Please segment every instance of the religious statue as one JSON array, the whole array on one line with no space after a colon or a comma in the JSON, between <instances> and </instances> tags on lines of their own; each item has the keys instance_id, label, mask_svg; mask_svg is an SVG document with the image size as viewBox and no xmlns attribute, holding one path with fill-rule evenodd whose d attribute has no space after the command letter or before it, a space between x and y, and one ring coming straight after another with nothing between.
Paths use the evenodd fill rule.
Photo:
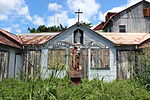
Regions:
<instances>
[{"instance_id":1,"label":"religious statue","mask_svg":"<svg viewBox=\"0 0 150 100\"><path fill-rule=\"evenodd\" d=\"M81 33L79 31L79 29L75 36L75 39L76 43L81 43Z\"/></svg>"}]
</instances>

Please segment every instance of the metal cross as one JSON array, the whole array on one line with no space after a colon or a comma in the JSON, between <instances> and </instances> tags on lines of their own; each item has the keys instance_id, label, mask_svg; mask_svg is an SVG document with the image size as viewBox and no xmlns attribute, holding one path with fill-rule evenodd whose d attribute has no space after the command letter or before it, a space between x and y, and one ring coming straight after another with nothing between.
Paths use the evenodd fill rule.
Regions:
<instances>
[{"instance_id":1,"label":"metal cross","mask_svg":"<svg viewBox=\"0 0 150 100\"><path fill-rule=\"evenodd\" d=\"M80 14L84 13L80 11L80 10L79 8L77 12L74 13L77 14L78 14L78 23L79 21Z\"/></svg>"}]
</instances>

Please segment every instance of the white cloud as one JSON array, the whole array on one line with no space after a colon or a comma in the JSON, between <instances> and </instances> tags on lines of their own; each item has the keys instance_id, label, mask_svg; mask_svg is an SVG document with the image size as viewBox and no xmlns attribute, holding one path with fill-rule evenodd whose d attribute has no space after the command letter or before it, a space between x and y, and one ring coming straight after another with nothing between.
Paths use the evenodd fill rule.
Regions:
<instances>
[{"instance_id":1,"label":"white cloud","mask_svg":"<svg viewBox=\"0 0 150 100\"><path fill-rule=\"evenodd\" d=\"M6 28L1 28L9 32L12 32L12 28L10 27L4 27Z\"/></svg>"},{"instance_id":2,"label":"white cloud","mask_svg":"<svg viewBox=\"0 0 150 100\"><path fill-rule=\"evenodd\" d=\"M0 14L0 20L2 20L3 21L8 19L8 16L3 14Z\"/></svg>"},{"instance_id":3,"label":"white cloud","mask_svg":"<svg viewBox=\"0 0 150 100\"><path fill-rule=\"evenodd\" d=\"M25 2L24 0L0 0L0 14L11 15L11 16L15 16L19 15L20 17L24 17L29 20L32 20L30 19L32 18L29 19L29 15L30 16L28 7Z\"/></svg>"},{"instance_id":4,"label":"white cloud","mask_svg":"<svg viewBox=\"0 0 150 100\"><path fill-rule=\"evenodd\" d=\"M36 15L34 16L33 17L33 24L38 26L41 25L45 25L44 18Z\"/></svg>"},{"instance_id":5,"label":"white cloud","mask_svg":"<svg viewBox=\"0 0 150 100\"><path fill-rule=\"evenodd\" d=\"M62 6L56 3L49 3L48 5L48 9L51 10L59 10L63 7Z\"/></svg>"},{"instance_id":6,"label":"white cloud","mask_svg":"<svg viewBox=\"0 0 150 100\"><path fill-rule=\"evenodd\" d=\"M48 16L47 26L52 26L56 25L57 26L61 24L64 25L68 25L68 18L69 20L68 16L67 11L63 11L59 13L56 13L56 14L52 16Z\"/></svg>"},{"instance_id":7,"label":"white cloud","mask_svg":"<svg viewBox=\"0 0 150 100\"><path fill-rule=\"evenodd\" d=\"M77 22L77 19L75 18L69 18L68 21L68 26L71 26Z\"/></svg>"},{"instance_id":8,"label":"white cloud","mask_svg":"<svg viewBox=\"0 0 150 100\"><path fill-rule=\"evenodd\" d=\"M105 14L100 11L98 15L100 17L98 18L100 21L104 21L105 19Z\"/></svg>"},{"instance_id":9,"label":"white cloud","mask_svg":"<svg viewBox=\"0 0 150 100\"><path fill-rule=\"evenodd\" d=\"M14 28L18 28L19 26L19 24L14 24L12 25Z\"/></svg>"},{"instance_id":10,"label":"white cloud","mask_svg":"<svg viewBox=\"0 0 150 100\"><path fill-rule=\"evenodd\" d=\"M28 7L29 6L25 5L15 10L17 11L19 15L28 15L29 13Z\"/></svg>"},{"instance_id":11,"label":"white cloud","mask_svg":"<svg viewBox=\"0 0 150 100\"><path fill-rule=\"evenodd\" d=\"M16 29L17 34L18 33L19 33L23 32L19 29Z\"/></svg>"},{"instance_id":12,"label":"white cloud","mask_svg":"<svg viewBox=\"0 0 150 100\"><path fill-rule=\"evenodd\" d=\"M83 12L83 16L84 16L89 19L96 14L97 14L100 7L100 6L97 2L96 4L96 0L67 0L68 5L70 10L74 11L74 12L78 10L79 9Z\"/></svg>"},{"instance_id":13,"label":"white cloud","mask_svg":"<svg viewBox=\"0 0 150 100\"><path fill-rule=\"evenodd\" d=\"M128 0L126 6L128 7L141 1L142 0ZM145 0L148 1L150 2L150 0Z\"/></svg>"},{"instance_id":14,"label":"white cloud","mask_svg":"<svg viewBox=\"0 0 150 100\"><path fill-rule=\"evenodd\" d=\"M26 18L26 19L30 21L32 21L32 17L29 15L28 15L24 17Z\"/></svg>"}]
</instances>

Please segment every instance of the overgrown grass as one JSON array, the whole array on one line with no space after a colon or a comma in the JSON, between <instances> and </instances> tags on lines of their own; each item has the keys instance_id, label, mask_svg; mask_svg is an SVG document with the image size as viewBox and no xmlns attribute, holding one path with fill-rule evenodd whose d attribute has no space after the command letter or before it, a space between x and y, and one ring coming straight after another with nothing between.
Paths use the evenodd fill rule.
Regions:
<instances>
[{"instance_id":1,"label":"overgrown grass","mask_svg":"<svg viewBox=\"0 0 150 100\"><path fill-rule=\"evenodd\" d=\"M109 83L94 79L95 80L89 81L87 79L83 79L82 82L82 84L78 85L74 85L70 84L70 80L68 78L58 79L54 78L50 80L49 79L45 80L39 80L41 79L36 80L20 81L21 80L8 79L2 82L0 82L0 100L2 99L7 100L84 100L82 99L89 100L149 100L150 98L150 91L146 90L144 86L139 84L137 81L125 80L117 80L113 82L109 82Z\"/></svg>"}]
</instances>

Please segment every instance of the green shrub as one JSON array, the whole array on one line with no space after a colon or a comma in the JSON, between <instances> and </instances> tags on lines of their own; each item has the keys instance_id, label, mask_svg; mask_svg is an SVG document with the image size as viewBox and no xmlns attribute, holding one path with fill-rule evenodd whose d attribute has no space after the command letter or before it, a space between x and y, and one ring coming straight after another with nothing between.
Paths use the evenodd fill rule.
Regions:
<instances>
[{"instance_id":1,"label":"green shrub","mask_svg":"<svg viewBox=\"0 0 150 100\"><path fill-rule=\"evenodd\" d=\"M134 69L135 69L135 79L137 80L142 84L146 85L146 87L149 91L150 87L149 89L150 81L150 48L144 48L146 49L141 49L138 53L137 59L137 63Z\"/></svg>"}]
</instances>

